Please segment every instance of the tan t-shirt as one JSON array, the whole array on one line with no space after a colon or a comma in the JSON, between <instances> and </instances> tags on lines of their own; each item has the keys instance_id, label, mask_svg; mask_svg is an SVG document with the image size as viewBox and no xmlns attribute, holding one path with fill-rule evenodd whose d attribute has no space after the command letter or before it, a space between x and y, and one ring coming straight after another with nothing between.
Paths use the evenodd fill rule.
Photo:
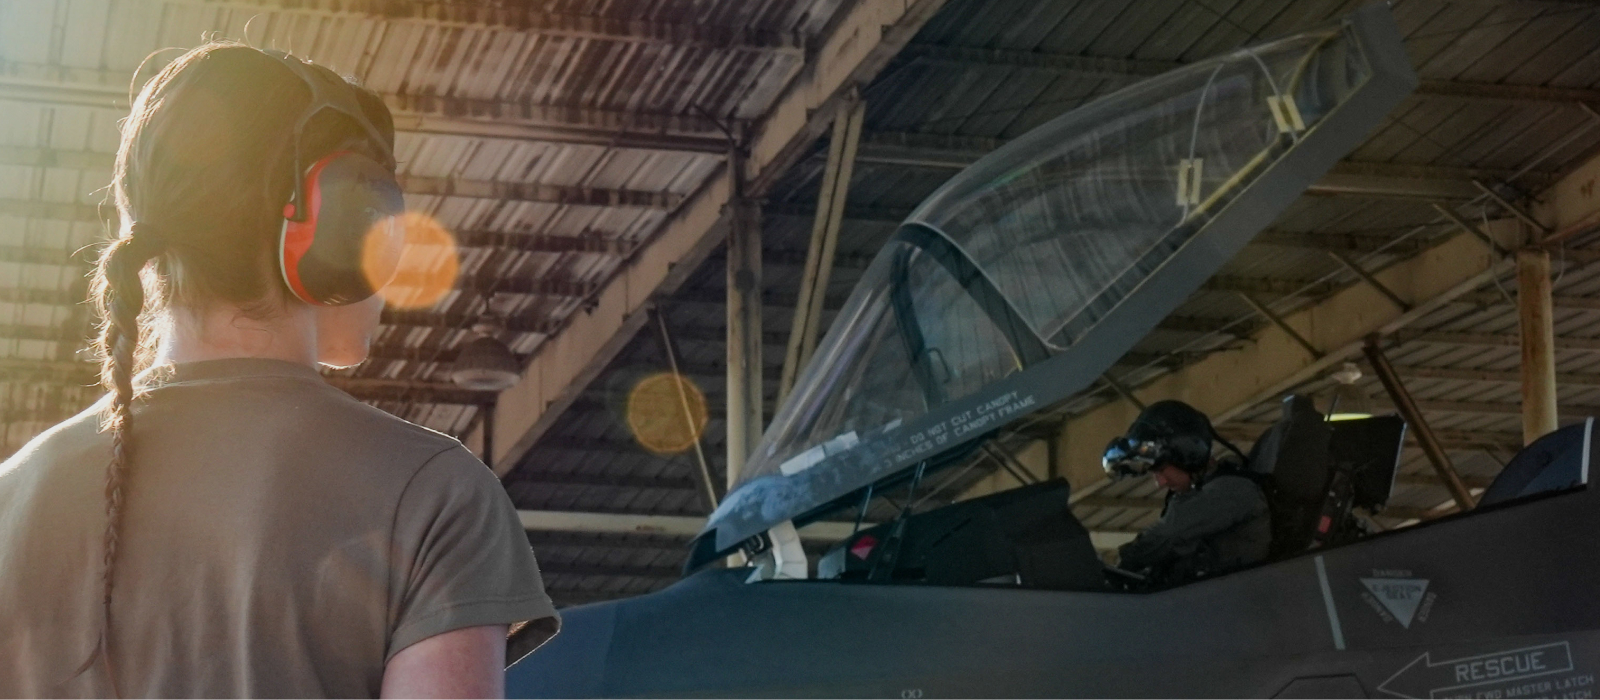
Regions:
<instances>
[{"instance_id":1,"label":"tan t-shirt","mask_svg":"<svg viewBox=\"0 0 1600 700\"><path fill-rule=\"evenodd\" d=\"M554 634L559 624L514 508L493 473L452 438L414 425L359 402L329 386L309 367L269 360L222 360L179 365L137 404L111 615L110 661L123 697L242 696L377 696L388 658L426 637L469 626L529 621L511 651L522 654ZM71 673L92 655L100 630L104 478L111 442L93 408L41 435L0 466L0 696L110 695L106 664L99 662L74 679Z\"/></svg>"}]
</instances>

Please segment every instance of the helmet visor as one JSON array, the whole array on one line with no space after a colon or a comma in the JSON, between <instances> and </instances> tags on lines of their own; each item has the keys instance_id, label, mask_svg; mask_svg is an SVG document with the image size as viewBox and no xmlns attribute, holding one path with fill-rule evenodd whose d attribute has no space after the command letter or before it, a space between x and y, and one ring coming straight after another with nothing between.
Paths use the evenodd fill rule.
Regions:
<instances>
[{"instance_id":1,"label":"helmet visor","mask_svg":"<svg viewBox=\"0 0 1600 700\"><path fill-rule=\"evenodd\" d=\"M1125 437L1119 437L1112 440L1103 454L1102 467L1113 480L1133 476L1141 476L1149 473L1156 467L1156 457L1159 452L1159 446L1153 441L1136 440Z\"/></svg>"}]
</instances>

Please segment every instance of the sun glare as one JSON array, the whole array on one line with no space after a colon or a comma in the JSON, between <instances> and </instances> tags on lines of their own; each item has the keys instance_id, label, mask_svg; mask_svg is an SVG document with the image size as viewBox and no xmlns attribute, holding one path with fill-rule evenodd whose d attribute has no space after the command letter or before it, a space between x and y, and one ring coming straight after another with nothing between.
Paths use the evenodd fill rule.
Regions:
<instances>
[{"instance_id":1,"label":"sun glare","mask_svg":"<svg viewBox=\"0 0 1600 700\"><path fill-rule=\"evenodd\" d=\"M649 376L638 382L629 393L626 405L626 419L630 430L641 446L657 454L674 454L689 450L703 433L708 421L707 401L705 395L689 378L668 371Z\"/></svg>"},{"instance_id":2,"label":"sun glare","mask_svg":"<svg viewBox=\"0 0 1600 700\"><path fill-rule=\"evenodd\" d=\"M368 234L363 251L363 265L371 282L387 279L387 284L380 286L380 293L390 306L406 309L430 308L454 288L459 274L459 254L453 235L433 218L420 212L408 211L395 219L381 222ZM392 245L394 237L403 237L403 246Z\"/></svg>"}]
</instances>

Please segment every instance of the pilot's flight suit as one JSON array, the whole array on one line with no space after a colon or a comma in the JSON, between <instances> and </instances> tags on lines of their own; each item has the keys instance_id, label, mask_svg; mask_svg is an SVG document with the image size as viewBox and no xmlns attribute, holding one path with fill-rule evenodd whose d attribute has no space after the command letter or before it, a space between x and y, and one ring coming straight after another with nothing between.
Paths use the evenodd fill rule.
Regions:
<instances>
[{"instance_id":1,"label":"pilot's flight suit","mask_svg":"<svg viewBox=\"0 0 1600 700\"><path fill-rule=\"evenodd\" d=\"M1180 582L1237 569L1263 560L1268 556L1271 534L1268 504L1262 489L1251 479L1236 474L1212 472L1196 479L1190 491L1169 494L1160 521L1120 548L1120 569L1138 572L1148 569L1150 582L1158 584Z\"/></svg>"}]
</instances>

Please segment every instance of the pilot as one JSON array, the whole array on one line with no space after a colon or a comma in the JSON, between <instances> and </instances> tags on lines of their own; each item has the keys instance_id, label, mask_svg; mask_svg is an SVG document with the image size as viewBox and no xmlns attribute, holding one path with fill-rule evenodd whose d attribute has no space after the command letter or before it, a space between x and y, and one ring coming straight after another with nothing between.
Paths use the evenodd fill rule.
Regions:
<instances>
[{"instance_id":1,"label":"pilot","mask_svg":"<svg viewBox=\"0 0 1600 700\"><path fill-rule=\"evenodd\" d=\"M1119 568L1144 576L1148 585L1168 585L1234 570L1264 560L1268 554L1271 532L1267 499L1261 487L1237 461L1230 459L1216 460L1211 455L1214 432L1207 416L1181 401L1161 401L1146 408L1122 436L1112 440L1103 457L1103 467L1113 479L1149 474L1168 492L1160 520L1120 548Z\"/></svg>"}]
</instances>

